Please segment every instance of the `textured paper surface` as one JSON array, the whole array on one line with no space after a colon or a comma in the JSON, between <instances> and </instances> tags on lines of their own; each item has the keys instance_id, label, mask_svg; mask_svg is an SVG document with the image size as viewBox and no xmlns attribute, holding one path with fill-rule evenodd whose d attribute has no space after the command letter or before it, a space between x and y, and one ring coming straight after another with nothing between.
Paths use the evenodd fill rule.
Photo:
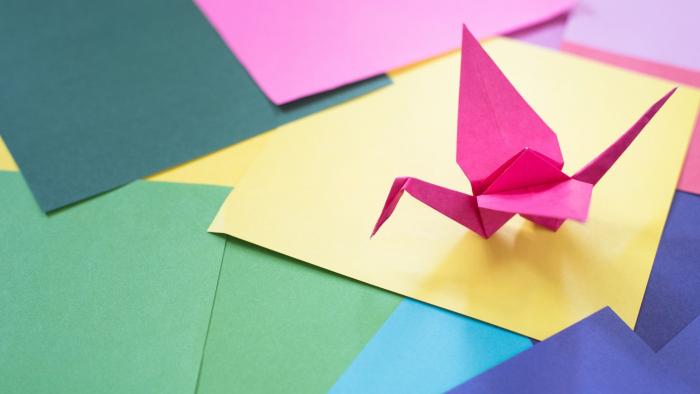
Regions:
<instances>
[{"instance_id":1,"label":"textured paper surface","mask_svg":"<svg viewBox=\"0 0 700 394\"><path fill-rule=\"evenodd\" d=\"M655 353L628 328L610 309L606 308L558 334L450 391L450 393L512 393L516 392L539 393L686 393L696 392L672 371L666 369Z\"/></svg>"},{"instance_id":2,"label":"textured paper surface","mask_svg":"<svg viewBox=\"0 0 700 394\"><path fill-rule=\"evenodd\" d=\"M199 6L269 98L279 104L331 89L444 53L460 46L459 33L464 22L480 38L511 32L551 18L571 8L574 0L493 0L488 2L472 0L443 0L438 4L424 0L393 1L381 0L339 0L328 2L309 0L282 2L271 0L195 0Z\"/></svg>"},{"instance_id":3,"label":"textured paper surface","mask_svg":"<svg viewBox=\"0 0 700 394\"><path fill-rule=\"evenodd\" d=\"M529 339L463 316L410 299L405 299L377 332L331 389L330 393L427 393L444 392L470 377L478 374L506 360L531 346Z\"/></svg>"},{"instance_id":4,"label":"textured paper surface","mask_svg":"<svg viewBox=\"0 0 700 394\"><path fill-rule=\"evenodd\" d=\"M226 233L374 285L434 304L541 340L608 304L630 325L634 325L668 209L698 105L698 92L680 88L598 186L587 224L567 223L555 234L514 219L487 242L461 226L410 199L402 203L386 226L372 241L368 237L392 179L399 174L411 174L459 190L466 189L464 176L454 161L459 65L459 54L455 53L393 74L394 85L279 129L280 133L271 134L267 146L219 212L209 230ZM567 162L564 170L580 168L617 138L647 106L671 87L668 83L501 38L489 43L486 48L518 89L558 135Z\"/></svg>"},{"instance_id":5,"label":"textured paper surface","mask_svg":"<svg viewBox=\"0 0 700 394\"><path fill-rule=\"evenodd\" d=\"M37 209L19 173L0 172L0 308L2 315L0 322L0 393L65 393L124 393L153 392L190 394L194 392L225 241L206 232L207 216L213 215L229 189L225 188L148 182L136 182L120 190L91 200L74 209L64 210L47 217Z\"/></svg>"},{"instance_id":6,"label":"textured paper surface","mask_svg":"<svg viewBox=\"0 0 700 394\"><path fill-rule=\"evenodd\" d=\"M700 242L700 196L677 191L673 202L658 249L649 281L645 293L635 330L654 350L658 350L674 337L700 314Z\"/></svg>"},{"instance_id":7,"label":"textured paper surface","mask_svg":"<svg viewBox=\"0 0 700 394\"><path fill-rule=\"evenodd\" d=\"M387 84L388 80L383 77L283 107L272 105L190 0L122 1L118 2L75 0L56 2L29 0L6 3L0 16L0 45L3 49L0 71L0 131L42 209L50 211L112 189L132 181L225 147L295 119Z\"/></svg>"},{"instance_id":8,"label":"textured paper surface","mask_svg":"<svg viewBox=\"0 0 700 394\"><path fill-rule=\"evenodd\" d=\"M227 243L203 360L198 392L205 393L255 392L276 393L302 392L307 393L326 392L389 316L403 298L398 296L348 279L238 240L230 239Z\"/></svg>"}]
</instances>

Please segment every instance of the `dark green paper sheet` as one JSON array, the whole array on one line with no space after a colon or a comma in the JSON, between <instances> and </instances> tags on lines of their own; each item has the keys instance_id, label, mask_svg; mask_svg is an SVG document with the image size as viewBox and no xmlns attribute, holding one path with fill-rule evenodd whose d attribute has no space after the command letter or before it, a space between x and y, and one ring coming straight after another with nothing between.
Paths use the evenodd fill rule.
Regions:
<instances>
[{"instance_id":1,"label":"dark green paper sheet","mask_svg":"<svg viewBox=\"0 0 700 394\"><path fill-rule=\"evenodd\" d=\"M271 104L190 0L73 0L51 1L29 0L2 0L0 10L0 132L43 211L50 211L112 189L137 179L217 150L288 122L388 84L390 79L383 76L280 107ZM284 64L279 64L279 73L284 73Z\"/></svg>"},{"instance_id":2,"label":"dark green paper sheet","mask_svg":"<svg viewBox=\"0 0 700 394\"><path fill-rule=\"evenodd\" d=\"M223 238L206 232L209 221L229 192L228 188L138 181L116 191L90 200L73 209L63 210L47 217L37 209L19 173L0 172L0 393L194 393L225 242Z\"/></svg>"},{"instance_id":3,"label":"dark green paper sheet","mask_svg":"<svg viewBox=\"0 0 700 394\"><path fill-rule=\"evenodd\" d=\"M326 393L343 372L400 303L403 297L366 285L239 240L228 238L202 365L197 394L228 393Z\"/></svg>"}]
</instances>

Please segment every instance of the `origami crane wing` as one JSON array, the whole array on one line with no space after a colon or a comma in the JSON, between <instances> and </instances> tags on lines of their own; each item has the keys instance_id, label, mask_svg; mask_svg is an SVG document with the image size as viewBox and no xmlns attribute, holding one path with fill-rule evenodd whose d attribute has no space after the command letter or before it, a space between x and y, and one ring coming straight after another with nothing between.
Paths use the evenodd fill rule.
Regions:
<instances>
[{"instance_id":1,"label":"origami crane wing","mask_svg":"<svg viewBox=\"0 0 700 394\"><path fill-rule=\"evenodd\" d=\"M604 176L676 90L675 87L657 101L623 134L605 150L569 179L562 173L549 165L541 155L525 150L494 180L483 194L476 197L478 208L519 214L549 228L557 228L562 220L571 219L584 222L587 217L593 186Z\"/></svg>"},{"instance_id":2,"label":"origami crane wing","mask_svg":"<svg viewBox=\"0 0 700 394\"><path fill-rule=\"evenodd\" d=\"M604 151L575 174L572 178L595 185L607 172L636 138L678 88L673 88L655 103L620 137Z\"/></svg>"},{"instance_id":3,"label":"origami crane wing","mask_svg":"<svg viewBox=\"0 0 700 394\"><path fill-rule=\"evenodd\" d=\"M535 112L520 95L466 27L463 26L463 36L459 99L457 153L457 163L470 181L474 195L480 195L489 184L518 152L526 148L531 149L547 157L556 168L561 169L563 165L563 159L556 135Z\"/></svg>"}]
</instances>

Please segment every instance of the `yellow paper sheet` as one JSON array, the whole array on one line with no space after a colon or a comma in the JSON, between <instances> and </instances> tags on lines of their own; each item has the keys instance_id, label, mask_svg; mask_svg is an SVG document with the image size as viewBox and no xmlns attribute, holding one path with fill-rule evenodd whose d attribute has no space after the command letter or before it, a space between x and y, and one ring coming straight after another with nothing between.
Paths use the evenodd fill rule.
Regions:
<instances>
[{"instance_id":1,"label":"yellow paper sheet","mask_svg":"<svg viewBox=\"0 0 700 394\"><path fill-rule=\"evenodd\" d=\"M0 170L5 171L18 171L17 166L7 148L4 142L0 136Z\"/></svg>"},{"instance_id":2,"label":"yellow paper sheet","mask_svg":"<svg viewBox=\"0 0 700 394\"><path fill-rule=\"evenodd\" d=\"M411 297L539 339L543 339L604 306L610 305L630 326L634 325L673 193L700 98L699 92L683 88L677 92L595 189L588 223L566 222L558 232L550 232L516 217L488 241L409 197L402 199L392 217L371 241L369 236L395 176L413 176L466 192L469 184L455 162L459 53L453 53L392 74L394 85L280 128L276 133L268 135L267 145L220 210L209 231L225 233L339 273ZM485 47L521 92L559 136L568 174L578 169L622 134L651 104L670 89L669 83L574 57L499 38Z\"/></svg>"}]
</instances>

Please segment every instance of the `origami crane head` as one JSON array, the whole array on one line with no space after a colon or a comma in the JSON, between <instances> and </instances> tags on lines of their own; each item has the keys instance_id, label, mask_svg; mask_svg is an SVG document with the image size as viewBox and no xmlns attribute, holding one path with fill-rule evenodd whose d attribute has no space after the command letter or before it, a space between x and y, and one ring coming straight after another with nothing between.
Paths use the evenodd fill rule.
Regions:
<instances>
[{"instance_id":1,"label":"origami crane head","mask_svg":"<svg viewBox=\"0 0 700 394\"><path fill-rule=\"evenodd\" d=\"M524 100L468 30L464 26L462 50L458 117L457 163L471 183L473 196L409 177L400 177L395 179L373 232L372 237L391 215L404 191L436 210L487 239L516 214L555 232L568 219L584 222L587 217L593 186L601 179L673 93L675 88L651 106L636 123L603 152L571 177L563 173L563 159L556 135Z\"/></svg>"}]
</instances>

